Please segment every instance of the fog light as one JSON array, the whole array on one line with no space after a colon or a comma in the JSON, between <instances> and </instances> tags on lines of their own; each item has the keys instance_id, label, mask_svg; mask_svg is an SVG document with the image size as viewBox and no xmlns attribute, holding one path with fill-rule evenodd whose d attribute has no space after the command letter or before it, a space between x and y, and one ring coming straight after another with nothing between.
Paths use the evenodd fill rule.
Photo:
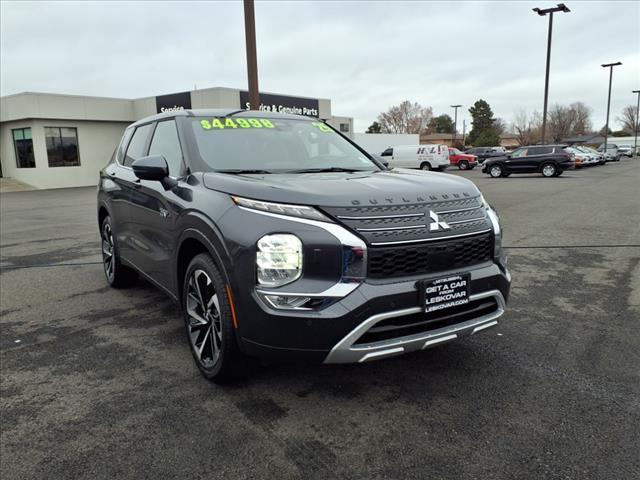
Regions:
<instances>
[{"instance_id":1,"label":"fog light","mask_svg":"<svg viewBox=\"0 0 640 480\"><path fill-rule=\"evenodd\" d=\"M302 243L299 238L291 234L274 234L264 236L258 241L257 246L256 264L257 268L257 280L260 285L275 287L284 285L292 282L299 278L302 272Z\"/></svg>"},{"instance_id":2,"label":"fog light","mask_svg":"<svg viewBox=\"0 0 640 480\"><path fill-rule=\"evenodd\" d=\"M304 308L304 305L308 303L312 299L309 297L292 296L274 295L264 295L264 297L271 306L275 308L282 309L299 309Z\"/></svg>"}]
</instances>

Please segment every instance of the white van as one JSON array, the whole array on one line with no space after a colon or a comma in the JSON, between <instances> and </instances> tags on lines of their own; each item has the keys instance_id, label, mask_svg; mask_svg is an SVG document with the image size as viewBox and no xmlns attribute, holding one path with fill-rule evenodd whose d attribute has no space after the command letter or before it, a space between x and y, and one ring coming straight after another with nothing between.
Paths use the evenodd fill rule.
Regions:
<instances>
[{"instance_id":1,"label":"white van","mask_svg":"<svg viewBox=\"0 0 640 480\"><path fill-rule=\"evenodd\" d=\"M425 145L406 145L390 147L380 154L388 162L390 167L405 168L419 168L425 170L445 170L449 165L449 159L448 146L441 144L429 144Z\"/></svg>"}]
</instances>

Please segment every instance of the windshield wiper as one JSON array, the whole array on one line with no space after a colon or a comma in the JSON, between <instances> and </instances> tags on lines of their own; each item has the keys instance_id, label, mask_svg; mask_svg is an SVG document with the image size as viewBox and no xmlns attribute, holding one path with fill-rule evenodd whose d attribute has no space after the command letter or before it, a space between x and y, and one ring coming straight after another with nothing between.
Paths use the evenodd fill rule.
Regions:
<instances>
[{"instance_id":1,"label":"windshield wiper","mask_svg":"<svg viewBox=\"0 0 640 480\"><path fill-rule=\"evenodd\" d=\"M218 173L239 174L271 174L272 172L267 170L259 169L220 169L214 171Z\"/></svg>"},{"instance_id":2,"label":"windshield wiper","mask_svg":"<svg viewBox=\"0 0 640 480\"><path fill-rule=\"evenodd\" d=\"M312 168L291 170L287 170L286 173L314 173L335 172L360 172L371 171L369 170L358 169L339 167L323 167L319 168Z\"/></svg>"}]
</instances>

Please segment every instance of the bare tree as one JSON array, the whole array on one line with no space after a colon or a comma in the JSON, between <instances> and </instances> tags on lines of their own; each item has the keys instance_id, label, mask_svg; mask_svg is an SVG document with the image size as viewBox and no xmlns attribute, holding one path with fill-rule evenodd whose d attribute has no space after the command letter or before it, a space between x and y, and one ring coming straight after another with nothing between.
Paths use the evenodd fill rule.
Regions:
<instances>
[{"instance_id":1,"label":"bare tree","mask_svg":"<svg viewBox=\"0 0 640 480\"><path fill-rule=\"evenodd\" d=\"M637 107L633 105L629 105L624 108L620 116L615 119L622 125L622 129L632 135L637 131L640 131L640 122L636 124L637 114Z\"/></svg>"},{"instance_id":2,"label":"bare tree","mask_svg":"<svg viewBox=\"0 0 640 480\"><path fill-rule=\"evenodd\" d=\"M514 114L514 120L511 127L513 132L516 134L518 143L520 146L534 144L540 141L541 137L541 130L542 118L539 112L535 111L530 114L527 113L526 109L521 109Z\"/></svg>"},{"instance_id":3,"label":"bare tree","mask_svg":"<svg viewBox=\"0 0 640 480\"><path fill-rule=\"evenodd\" d=\"M568 106L556 104L552 106L548 113L548 130L550 134L550 138L555 142L559 142L570 136L578 134L584 134L592 130L591 113L591 109L581 102L575 102Z\"/></svg>"},{"instance_id":4,"label":"bare tree","mask_svg":"<svg viewBox=\"0 0 640 480\"><path fill-rule=\"evenodd\" d=\"M493 127L499 135L501 135L507 132L507 125L505 121L501 118L495 118L493 121Z\"/></svg>"},{"instance_id":5,"label":"bare tree","mask_svg":"<svg viewBox=\"0 0 640 480\"><path fill-rule=\"evenodd\" d=\"M377 120L381 127L383 133L410 133L419 134L424 130L431 119L433 115L431 107L424 107L416 102L412 103L407 100L396 106L392 106L385 112L379 113Z\"/></svg>"},{"instance_id":6,"label":"bare tree","mask_svg":"<svg viewBox=\"0 0 640 480\"><path fill-rule=\"evenodd\" d=\"M591 131L593 127L591 120L591 108L586 105L582 102L574 102L568 107L572 110L574 123L572 127L572 134L579 134L583 135Z\"/></svg>"}]
</instances>

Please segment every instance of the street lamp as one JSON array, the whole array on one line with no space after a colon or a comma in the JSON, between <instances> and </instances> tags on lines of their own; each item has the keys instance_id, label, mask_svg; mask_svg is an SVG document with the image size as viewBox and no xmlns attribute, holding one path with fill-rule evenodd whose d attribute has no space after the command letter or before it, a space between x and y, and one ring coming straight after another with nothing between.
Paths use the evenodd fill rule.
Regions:
<instances>
[{"instance_id":1,"label":"street lamp","mask_svg":"<svg viewBox=\"0 0 640 480\"><path fill-rule=\"evenodd\" d=\"M457 130L457 109L462 106L460 105L452 105L449 107L454 108L454 130L453 134L452 147L456 148L455 147L455 145Z\"/></svg>"},{"instance_id":2,"label":"street lamp","mask_svg":"<svg viewBox=\"0 0 640 480\"><path fill-rule=\"evenodd\" d=\"M620 62L614 62L616 63L604 64L600 65L604 68L609 68L610 70L609 86L608 93L607 111L606 118L605 133L604 148L603 153L606 160L607 145L609 125L610 103L611 98L611 94L612 78L613 67L621 65L623 64Z\"/></svg>"},{"instance_id":3,"label":"street lamp","mask_svg":"<svg viewBox=\"0 0 640 480\"><path fill-rule=\"evenodd\" d=\"M542 144L545 144L546 126L547 115L548 95L549 76L550 66L550 57L552 38L553 16L553 12L563 12L567 13L571 11L565 4L561 3L556 7L544 9L537 8L533 8L534 12L541 16L545 16L548 12L549 16L548 37L546 65L544 98L543 114L542 135Z\"/></svg>"},{"instance_id":4,"label":"street lamp","mask_svg":"<svg viewBox=\"0 0 640 480\"><path fill-rule=\"evenodd\" d=\"M637 149L638 131L639 126L640 104L640 90L634 90L636 91L632 91L632 93L638 94L637 106L636 111L636 120L634 126L634 132L635 136L634 145L634 156L638 155Z\"/></svg>"}]
</instances>

